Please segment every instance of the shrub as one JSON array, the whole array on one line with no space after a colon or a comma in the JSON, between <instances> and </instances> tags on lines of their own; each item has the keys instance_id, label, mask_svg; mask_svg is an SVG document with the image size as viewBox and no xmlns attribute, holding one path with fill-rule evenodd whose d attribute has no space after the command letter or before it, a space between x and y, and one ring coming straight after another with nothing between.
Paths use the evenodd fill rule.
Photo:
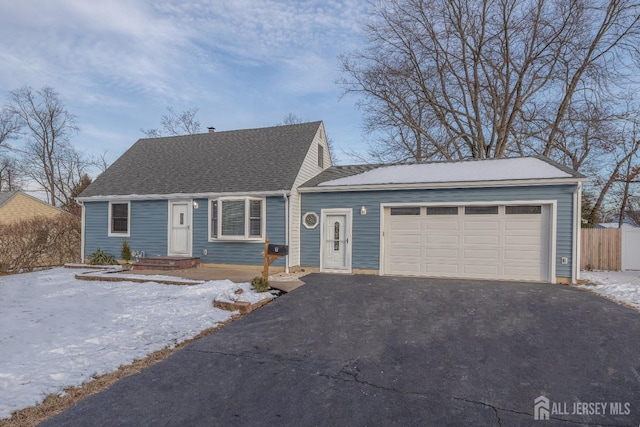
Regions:
<instances>
[{"instance_id":1,"label":"shrub","mask_svg":"<svg viewBox=\"0 0 640 427\"><path fill-rule=\"evenodd\" d=\"M78 262L80 258L80 249L81 219L69 214L62 214L55 217L49 217L41 216L6 224L0 224L0 272L6 273L32 270L34 268L61 265L68 262Z\"/></svg>"},{"instance_id":2,"label":"shrub","mask_svg":"<svg viewBox=\"0 0 640 427\"><path fill-rule=\"evenodd\" d=\"M254 291L259 292L266 292L270 289L268 280L266 280L261 276L256 276L252 281L252 287Z\"/></svg>"},{"instance_id":3,"label":"shrub","mask_svg":"<svg viewBox=\"0 0 640 427\"><path fill-rule=\"evenodd\" d=\"M89 257L89 263L92 265L114 265L119 264L112 255L110 255L103 250L98 247Z\"/></svg>"},{"instance_id":4,"label":"shrub","mask_svg":"<svg viewBox=\"0 0 640 427\"><path fill-rule=\"evenodd\" d=\"M126 239L125 238L122 242L121 251L121 259L128 262L132 259L132 256L131 249Z\"/></svg>"}]
</instances>

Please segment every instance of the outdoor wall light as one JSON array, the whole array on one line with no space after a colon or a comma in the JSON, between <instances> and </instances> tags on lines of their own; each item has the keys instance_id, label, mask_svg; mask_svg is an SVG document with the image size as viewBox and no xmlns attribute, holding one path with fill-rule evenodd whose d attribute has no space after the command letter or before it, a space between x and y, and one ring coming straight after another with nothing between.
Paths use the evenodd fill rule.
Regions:
<instances>
[{"instance_id":1,"label":"outdoor wall light","mask_svg":"<svg viewBox=\"0 0 640 427\"><path fill-rule=\"evenodd\" d=\"M198 209L199 205L197 201L193 201L193 207L194 209Z\"/></svg>"},{"instance_id":2,"label":"outdoor wall light","mask_svg":"<svg viewBox=\"0 0 640 427\"><path fill-rule=\"evenodd\" d=\"M367 213L366 207L364 206L365 205L361 206L360 210L360 214L362 215L366 215Z\"/></svg>"}]
</instances>

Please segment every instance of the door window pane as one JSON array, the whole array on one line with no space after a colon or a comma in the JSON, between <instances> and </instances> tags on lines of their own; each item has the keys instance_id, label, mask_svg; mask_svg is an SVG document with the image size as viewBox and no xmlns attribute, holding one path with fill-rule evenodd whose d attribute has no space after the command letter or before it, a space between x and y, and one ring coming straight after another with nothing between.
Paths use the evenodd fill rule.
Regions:
<instances>
[{"instance_id":1,"label":"door window pane","mask_svg":"<svg viewBox=\"0 0 640 427\"><path fill-rule=\"evenodd\" d=\"M528 206L524 205L522 206L505 206L505 214L541 214L541 206Z\"/></svg>"},{"instance_id":2,"label":"door window pane","mask_svg":"<svg viewBox=\"0 0 640 427\"><path fill-rule=\"evenodd\" d=\"M420 207L393 207L389 209L392 216L399 215L420 215Z\"/></svg>"},{"instance_id":3,"label":"door window pane","mask_svg":"<svg viewBox=\"0 0 640 427\"><path fill-rule=\"evenodd\" d=\"M427 215L458 215L458 207L455 206L451 207L443 207L440 206L436 207L427 207Z\"/></svg>"},{"instance_id":4,"label":"door window pane","mask_svg":"<svg viewBox=\"0 0 640 427\"><path fill-rule=\"evenodd\" d=\"M498 206L469 206L465 207L465 215L481 215L498 214Z\"/></svg>"}]
</instances>

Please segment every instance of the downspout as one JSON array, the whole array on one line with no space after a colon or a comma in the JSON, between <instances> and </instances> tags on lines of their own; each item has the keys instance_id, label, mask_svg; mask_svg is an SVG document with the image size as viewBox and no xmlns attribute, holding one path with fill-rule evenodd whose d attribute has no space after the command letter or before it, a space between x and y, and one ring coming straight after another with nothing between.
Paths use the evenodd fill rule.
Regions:
<instances>
[{"instance_id":1,"label":"downspout","mask_svg":"<svg viewBox=\"0 0 640 427\"><path fill-rule=\"evenodd\" d=\"M285 205L285 245L290 248L289 238L290 232L289 227L290 229L289 218L289 200L287 192L283 191L283 197ZM289 256L287 250L287 254L285 257L285 273L289 273Z\"/></svg>"},{"instance_id":2,"label":"downspout","mask_svg":"<svg viewBox=\"0 0 640 427\"><path fill-rule=\"evenodd\" d=\"M84 203L83 201L79 201L79 203L81 207L81 258L80 263L84 263L85 255L85 208Z\"/></svg>"},{"instance_id":3,"label":"downspout","mask_svg":"<svg viewBox=\"0 0 640 427\"><path fill-rule=\"evenodd\" d=\"M578 182L573 194L574 210L573 216L575 237L572 244L572 275L571 280L572 284L576 284L578 279L580 278L580 265L579 265L581 257L580 251L581 233L581 220L582 222L581 214L582 192L582 183Z\"/></svg>"}]
</instances>

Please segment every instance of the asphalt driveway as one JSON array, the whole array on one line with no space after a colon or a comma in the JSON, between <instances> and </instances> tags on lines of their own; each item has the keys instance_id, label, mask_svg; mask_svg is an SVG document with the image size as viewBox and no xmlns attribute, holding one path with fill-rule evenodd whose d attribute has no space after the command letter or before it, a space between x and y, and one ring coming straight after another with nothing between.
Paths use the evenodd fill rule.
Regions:
<instances>
[{"instance_id":1,"label":"asphalt driveway","mask_svg":"<svg viewBox=\"0 0 640 427\"><path fill-rule=\"evenodd\" d=\"M128 377L43 424L47 426L73 425L190 426L236 425L347 426L382 425L638 425L640 421L640 313L583 291L562 285L329 275L306 275L306 285L219 331L200 340L137 375ZM551 421L534 421L534 399L542 396L537 415L549 414Z\"/></svg>"}]
</instances>

